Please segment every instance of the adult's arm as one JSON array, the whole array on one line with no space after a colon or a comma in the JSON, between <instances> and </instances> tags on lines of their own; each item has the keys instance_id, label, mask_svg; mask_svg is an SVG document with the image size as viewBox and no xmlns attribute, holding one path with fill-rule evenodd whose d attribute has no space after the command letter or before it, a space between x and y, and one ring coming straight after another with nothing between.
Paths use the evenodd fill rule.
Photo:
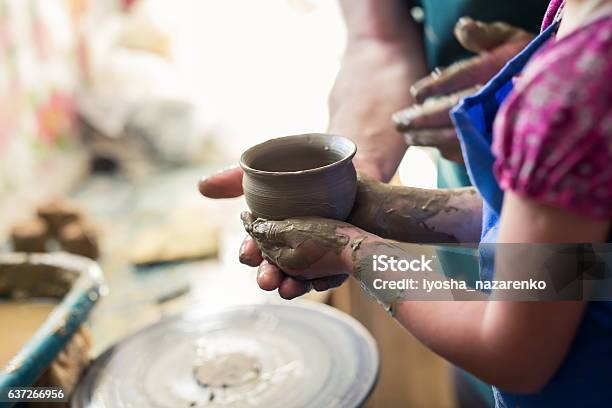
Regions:
<instances>
[{"instance_id":1,"label":"adult's arm","mask_svg":"<svg viewBox=\"0 0 612 408\"><path fill-rule=\"evenodd\" d=\"M395 129L391 117L393 113L414 103L409 88L427 73L421 35L409 12L409 2L401 0L339 0L347 25L347 45L342 60L340 69L329 99L329 132L349 137L356 142L358 149L354 162L358 170L378 180L388 181L396 170L407 147L402 137ZM230 198L242 195L242 170L235 167L202 179L199 184L200 193L211 198Z\"/></svg>"},{"instance_id":2,"label":"adult's arm","mask_svg":"<svg viewBox=\"0 0 612 408\"><path fill-rule=\"evenodd\" d=\"M329 103L330 117L329 132L349 137L357 143L358 151L354 161L358 170L378 180L387 181L393 176L407 147L402 137L397 132L390 118L394 112L413 103L413 98L409 91L410 87L427 72L422 37L419 29L410 14L410 2L401 0L339 0L347 25L347 45L342 60L341 67L330 96Z\"/></svg>"}]
</instances>

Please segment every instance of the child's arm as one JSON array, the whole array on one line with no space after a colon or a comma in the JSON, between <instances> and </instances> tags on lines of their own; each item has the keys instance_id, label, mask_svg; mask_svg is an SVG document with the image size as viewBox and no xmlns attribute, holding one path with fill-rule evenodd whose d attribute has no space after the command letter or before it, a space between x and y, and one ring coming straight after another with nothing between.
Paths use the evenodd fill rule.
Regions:
<instances>
[{"instance_id":1,"label":"child's arm","mask_svg":"<svg viewBox=\"0 0 612 408\"><path fill-rule=\"evenodd\" d=\"M562 362L570 346L582 317L585 306L584 302L492 302L405 302L398 306L396 316L399 322L434 351L487 382L509 391L530 393L541 389L556 371ZM604 242L610 223L600 222L562 210L538 204L532 200L521 198L508 192L505 199L498 239L498 243L518 243ZM513 271L496 270L496 274L511 275ZM513 265L520 266L522 261L516 260Z\"/></svg>"},{"instance_id":2,"label":"child's arm","mask_svg":"<svg viewBox=\"0 0 612 408\"><path fill-rule=\"evenodd\" d=\"M573 339L585 307L584 302L507 302L497 301L446 302L438 301L417 302L405 301L394 306L395 316L400 323L430 348L445 358L490 383L512 392L533 392L543 387L561 364ZM264 262L261 267L281 271L292 277L291 282L315 282L348 274L361 280L371 282L378 272L372 270L371 255L392 255L398 258L412 259L418 245L402 244L386 240L347 224L330 220L311 218L275 222L259 220L247 224L247 230L255 238L269 262ZM525 243L594 242L604 241L609 225L540 204L507 193L499 236L500 243L521 242ZM384 303L392 300L378 294L379 300ZM513 271L496 270L496 273L511 275Z\"/></svg>"},{"instance_id":3,"label":"child's arm","mask_svg":"<svg viewBox=\"0 0 612 408\"><path fill-rule=\"evenodd\" d=\"M404 242L433 243L468 243L479 242L482 218L482 199L475 188L441 189L423 189L385 184L360 175L358 182L358 191L354 208L347 222L381 237Z\"/></svg>"}]
</instances>

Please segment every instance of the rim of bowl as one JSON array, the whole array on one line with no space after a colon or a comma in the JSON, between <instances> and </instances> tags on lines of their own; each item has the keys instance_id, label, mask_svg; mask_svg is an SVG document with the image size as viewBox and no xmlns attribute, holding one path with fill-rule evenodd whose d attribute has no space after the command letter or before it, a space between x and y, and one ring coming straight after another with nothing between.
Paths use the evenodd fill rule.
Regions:
<instances>
[{"instance_id":1,"label":"rim of bowl","mask_svg":"<svg viewBox=\"0 0 612 408\"><path fill-rule=\"evenodd\" d=\"M357 151L357 146L353 141L343 136L334 134L320 133L307 133L303 134L286 136L270 139L251 147L241 154L239 164L240 166L247 174L281 176L285 175L308 174L324 171L324 170L335 167L352 160ZM322 138L339 138L344 140L349 147L349 151L340 159L324 166L322 166L310 169L291 171L271 171L255 169L245 163L245 157L255 149L261 146L278 142L280 140L285 140L293 138L301 138L314 137L312 136Z\"/></svg>"}]
</instances>

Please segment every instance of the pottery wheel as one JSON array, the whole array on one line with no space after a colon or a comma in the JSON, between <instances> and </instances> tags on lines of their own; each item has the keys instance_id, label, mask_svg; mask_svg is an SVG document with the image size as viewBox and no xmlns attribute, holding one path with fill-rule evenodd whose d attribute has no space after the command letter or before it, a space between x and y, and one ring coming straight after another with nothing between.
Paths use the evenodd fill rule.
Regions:
<instances>
[{"instance_id":1,"label":"pottery wheel","mask_svg":"<svg viewBox=\"0 0 612 408\"><path fill-rule=\"evenodd\" d=\"M328 306L301 302L294 304L266 304L236 308L214 313L191 312L161 321L127 338L101 355L92 365L78 387L72 401L72 408L159 407L283 407L357 407L365 401L376 381L378 369L378 356L375 344L368 332L352 318Z\"/></svg>"}]
</instances>

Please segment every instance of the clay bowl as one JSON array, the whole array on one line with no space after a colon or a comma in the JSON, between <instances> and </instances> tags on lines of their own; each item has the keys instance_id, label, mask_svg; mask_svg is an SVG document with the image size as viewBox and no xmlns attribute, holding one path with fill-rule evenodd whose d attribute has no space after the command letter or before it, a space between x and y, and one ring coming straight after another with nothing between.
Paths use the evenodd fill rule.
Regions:
<instances>
[{"instance_id":1,"label":"clay bowl","mask_svg":"<svg viewBox=\"0 0 612 408\"><path fill-rule=\"evenodd\" d=\"M243 180L243 188L248 207L256 217L277 220L300 216L315 216L340 220L346 220L354 203L357 188L356 173L352 160L356 152L355 143L343 137L325 134L304 134L273 139L250 148L241 155L240 164L245 173Z\"/></svg>"}]
</instances>

